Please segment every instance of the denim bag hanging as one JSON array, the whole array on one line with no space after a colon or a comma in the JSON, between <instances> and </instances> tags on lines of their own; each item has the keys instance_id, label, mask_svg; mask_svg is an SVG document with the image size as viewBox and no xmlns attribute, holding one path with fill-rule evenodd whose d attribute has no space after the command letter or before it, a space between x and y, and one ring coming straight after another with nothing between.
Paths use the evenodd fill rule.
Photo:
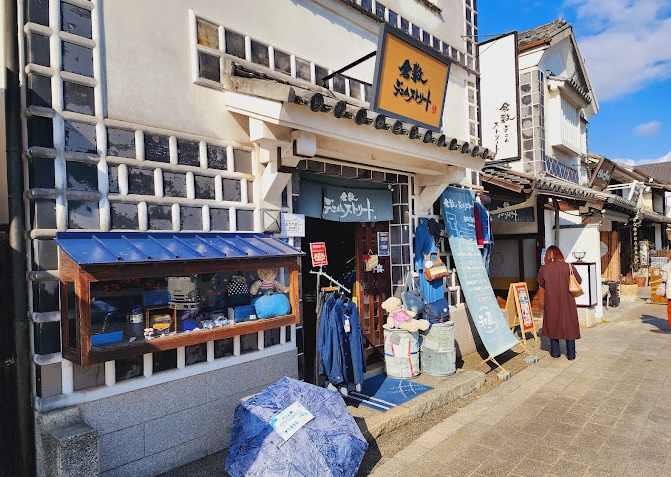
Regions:
<instances>
[{"instance_id":1,"label":"denim bag hanging","mask_svg":"<svg viewBox=\"0 0 671 477\"><path fill-rule=\"evenodd\" d=\"M425 305L422 311L422 315L424 319L428 320L431 325L444 322L449 320L449 305L445 297L431 303Z\"/></svg>"},{"instance_id":2,"label":"denim bag hanging","mask_svg":"<svg viewBox=\"0 0 671 477\"><path fill-rule=\"evenodd\" d=\"M412 272L409 271L407 277L404 291L402 292L401 297L404 307L404 308L417 314L421 314L425 304L425 300L422 291L415 286L414 279L412 276Z\"/></svg>"}]
</instances>

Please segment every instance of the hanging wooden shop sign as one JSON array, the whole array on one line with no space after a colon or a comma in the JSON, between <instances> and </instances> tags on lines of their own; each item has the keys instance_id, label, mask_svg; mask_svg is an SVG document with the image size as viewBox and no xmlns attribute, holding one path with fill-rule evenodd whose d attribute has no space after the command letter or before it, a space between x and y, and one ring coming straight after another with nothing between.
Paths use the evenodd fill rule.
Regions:
<instances>
[{"instance_id":1,"label":"hanging wooden shop sign","mask_svg":"<svg viewBox=\"0 0 671 477\"><path fill-rule=\"evenodd\" d=\"M412 37L384 22L380 30L371 103L371 110L413 124L435 131L441 131L443 110L450 66L450 62L448 58Z\"/></svg>"}]
</instances>

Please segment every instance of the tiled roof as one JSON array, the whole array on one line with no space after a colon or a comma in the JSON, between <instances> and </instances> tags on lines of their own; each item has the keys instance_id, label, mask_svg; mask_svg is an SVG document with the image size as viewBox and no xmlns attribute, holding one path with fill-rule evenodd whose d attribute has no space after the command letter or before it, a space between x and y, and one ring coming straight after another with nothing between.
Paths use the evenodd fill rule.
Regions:
<instances>
[{"instance_id":1,"label":"tiled roof","mask_svg":"<svg viewBox=\"0 0 671 477\"><path fill-rule=\"evenodd\" d=\"M502 166L494 166L485 164L481 172L483 181L488 182L494 185L518 192L529 192L534 188L535 180L532 176L514 171Z\"/></svg>"},{"instance_id":2,"label":"tiled roof","mask_svg":"<svg viewBox=\"0 0 671 477\"><path fill-rule=\"evenodd\" d=\"M548 79L552 79L562 81L569 86L588 103L591 103L592 101L588 91L587 91L581 86L572 78L563 78L555 76L549 76Z\"/></svg>"},{"instance_id":3,"label":"tiled roof","mask_svg":"<svg viewBox=\"0 0 671 477\"><path fill-rule=\"evenodd\" d=\"M639 217L643 220L659 223L671 223L671 218L650 210L641 209L639 212Z\"/></svg>"},{"instance_id":4,"label":"tiled roof","mask_svg":"<svg viewBox=\"0 0 671 477\"><path fill-rule=\"evenodd\" d=\"M656 163L639 165L634 167L634 170L642 173L654 178L655 181L671 184L671 162L660 162Z\"/></svg>"},{"instance_id":5,"label":"tiled roof","mask_svg":"<svg viewBox=\"0 0 671 477\"><path fill-rule=\"evenodd\" d=\"M376 129L389 131L390 135L405 135L411 139L433 144L437 147L459 152L484 159L492 159L495 154L493 150L449 137L444 134L434 132L418 125L387 117L369 109L369 104L345 96L316 85L309 85L277 74L271 71L262 71L252 65L232 63L231 75L239 79L235 86L241 88L248 88L252 93L258 95L259 91L252 86L244 86L244 78L255 80L263 80L271 84L281 84L290 87L290 91L286 98L275 98L309 107L311 111L319 114L324 113L333 114L336 118L353 121L358 125L367 125Z\"/></svg>"},{"instance_id":6,"label":"tiled roof","mask_svg":"<svg viewBox=\"0 0 671 477\"><path fill-rule=\"evenodd\" d=\"M532 189L541 194L560 197L571 200L602 203L606 207L628 213L633 216L638 210L634 203L618 195L585 187L563 180L545 176L535 179L530 175L511 170L499 165L495 166L485 165L482 171L483 181L519 192L528 192Z\"/></svg>"},{"instance_id":7,"label":"tiled roof","mask_svg":"<svg viewBox=\"0 0 671 477\"><path fill-rule=\"evenodd\" d=\"M518 34L518 47L522 47L528 45L550 39L556 33L567 25L567 21L562 18L558 19L543 25L531 29Z\"/></svg>"}]
</instances>

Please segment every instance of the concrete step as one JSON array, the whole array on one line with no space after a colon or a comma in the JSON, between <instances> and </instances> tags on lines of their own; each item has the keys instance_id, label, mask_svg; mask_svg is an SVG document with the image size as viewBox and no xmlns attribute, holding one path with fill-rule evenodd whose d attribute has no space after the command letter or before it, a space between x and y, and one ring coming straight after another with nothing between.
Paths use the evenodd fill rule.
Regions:
<instances>
[{"instance_id":1,"label":"concrete step","mask_svg":"<svg viewBox=\"0 0 671 477\"><path fill-rule=\"evenodd\" d=\"M363 434L369 442L386 433L395 430L416 419L448 403L456 400L480 388L485 382L485 374L478 371L466 371L459 370L451 376L443 376L439 377L422 374L413 379L413 382L429 385L432 389L412 399L385 412L378 411L362 405L352 405L348 404L348 408L353 416Z\"/></svg>"}]
</instances>

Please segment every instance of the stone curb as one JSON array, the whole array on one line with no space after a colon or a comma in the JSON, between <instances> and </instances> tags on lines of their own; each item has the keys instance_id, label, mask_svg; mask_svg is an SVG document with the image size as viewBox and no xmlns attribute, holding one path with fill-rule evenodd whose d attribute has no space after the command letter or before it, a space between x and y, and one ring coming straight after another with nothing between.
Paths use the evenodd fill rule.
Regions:
<instances>
[{"instance_id":1,"label":"stone curb","mask_svg":"<svg viewBox=\"0 0 671 477\"><path fill-rule=\"evenodd\" d=\"M369 442L386 433L394 430L446 404L469 394L485 384L485 374L478 371L462 371L435 385L433 389L396 407L385 412L381 412L358 420L358 425L364 436Z\"/></svg>"}]
</instances>

